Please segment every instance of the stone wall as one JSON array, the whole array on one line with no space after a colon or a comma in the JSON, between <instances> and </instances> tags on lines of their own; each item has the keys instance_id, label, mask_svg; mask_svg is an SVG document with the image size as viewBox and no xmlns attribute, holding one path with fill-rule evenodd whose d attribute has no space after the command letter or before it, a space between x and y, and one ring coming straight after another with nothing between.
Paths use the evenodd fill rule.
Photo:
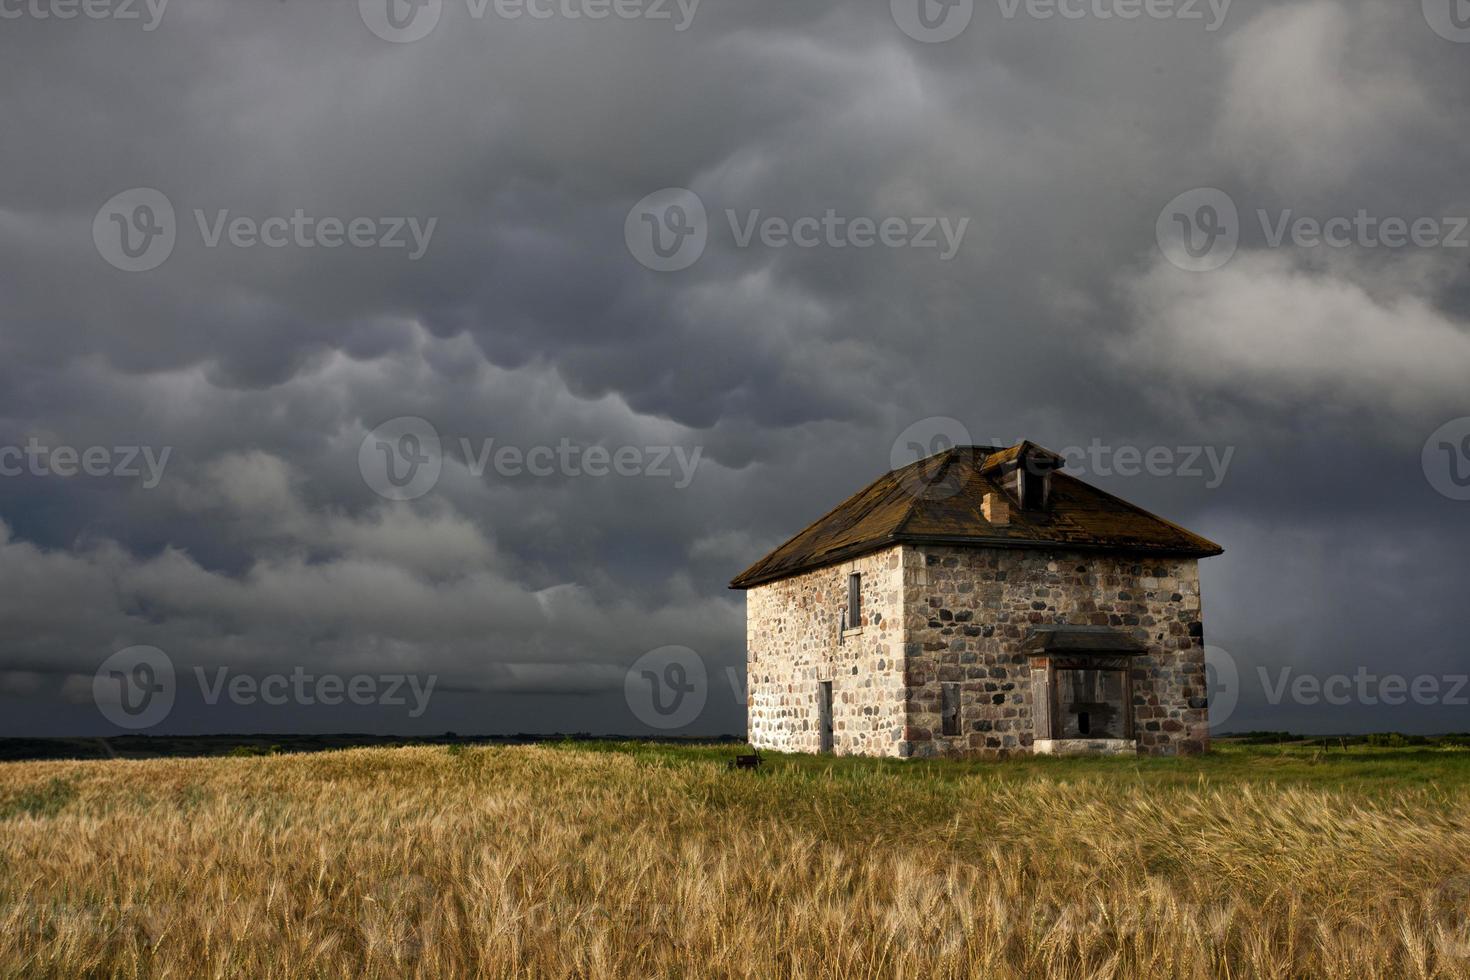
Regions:
<instances>
[{"instance_id":1,"label":"stone wall","mask_svg":"<svg viewBox=\"0 0 1470 980\"><path fill-rule=\"evenodd\" d=\"M897 756L902 738L904 702L900 548L894 547L855 560L749 589L746 593L747 621L747 690L748 740L757 749L815 752L821 747L818 720L819 681L832 681L834 751L839 754ZM847 603L848 577L853 572L862 574L861 623L839 636L842 615Z\"/></svg>"},{"instance_id":2,"label":"stone wall","mask_svg":"<svg viewBox=\"0 0 1470 980\"><path fill-rule=\"evenodd\" d=\"M898 754L908 756L975 754L1001 755L1032 750L1031 670L1019 648L1034 626L1045 624L1100 625L1127 631L1147 647L1132 663L1135 735L1140 753L1167 754L1202 751L1208 744L1204 659L1197 560L1191 559L1142 559L1088 552L924 546L901 548L905 615L906 722ZM941 725L942 685L960 684L960 735L945 737Z\"/></svg>"},{"instance_id":3,"label":"stone wall","mask_svg":"<svg viewBox=\"0 0 1470 980\"><path fill-rule=\"evenodd\" d=\"M1035 626L1046 625L1106 625L1132 634L1147 650L1132 660L1133 737L1141 754L1172 754L1202 751L1208 743L1204 658L1197 560L1140 558L1087 552L904 545L747 590L747 737L757 749L812 752L819 751L819 681L832 682L834 752L883 756L1002 755L1033 750L1032 673L1020 647ZM838 629L847 600L848 575L862 573L862 623L845 633ZM944 684L959 684L959 735L944 736L941 715Z\"/></svg>"}]
</instances>

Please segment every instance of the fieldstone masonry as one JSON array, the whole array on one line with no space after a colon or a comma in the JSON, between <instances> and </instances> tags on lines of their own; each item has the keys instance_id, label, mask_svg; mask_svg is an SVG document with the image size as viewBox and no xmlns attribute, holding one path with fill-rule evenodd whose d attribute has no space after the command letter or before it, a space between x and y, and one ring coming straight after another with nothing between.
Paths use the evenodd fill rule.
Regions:
<instances>
[{"instance_id":1,"label":"fieldstone masonry","mask_svg":"<svg viewBox=\"0 0 1470 980\"><path fill-rule=\"evenodd\" d=\"M834 751L840 754L899 755L906 697L903 660L902 570L900 549L894 548L764 585L747 592L747 704L750 741L754 747L774 750L818 752L818 682L832 681ZM849 574L861 573L861 621L843 631Z\"/></svg>"},{"instance_id":2,"label":"fieldstone masonry","mask_svg":"<svg viewBox=\"0 0 1470 980\"><path fill-rule=\"evenodd\" d=\"M1208 747L1206 687L1197 559L1143 558L1116 552L901 544L848 561L752 587L747 591L747 630L749 742L758 749L811 752L819 749L818 700L821 680L833 683L833 750L838 753L906 757L1031 753L1039 736L1033 726L1032 671L1021 646L1035 627L1049 625L1106 626L1130 634L1145 650L1131 660L1132 737L1139 753L1159 755L1199 752ZM841 630L850 573L862 574L862 622ZM943 734L943 687L958 684L958 734ZM1090 750L1085 743L1043 746L1054 751ZM1116 752L1127 742L1113 742L1095 750Z\"/></svg>"}]
</instances>

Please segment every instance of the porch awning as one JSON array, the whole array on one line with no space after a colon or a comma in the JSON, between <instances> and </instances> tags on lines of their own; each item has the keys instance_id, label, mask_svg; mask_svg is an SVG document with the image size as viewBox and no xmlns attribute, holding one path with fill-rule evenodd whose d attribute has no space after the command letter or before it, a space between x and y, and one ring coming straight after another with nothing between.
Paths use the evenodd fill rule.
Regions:
<instances>
[{"instance_id":1,"label":"porch awning","mask_svg":"<svg viewBox=\"0 0 1470 980\"><path fill-rule=\"evenodd\" d=\"M1117 655L1140 654L1146 652L1146 647L1129 633L1103 626L1081 626L1054 625L1033 627L1030 635L1022 644L1022 652L1033 654L1070 653L1099 653Z\"/></svg>"}]
</instances>

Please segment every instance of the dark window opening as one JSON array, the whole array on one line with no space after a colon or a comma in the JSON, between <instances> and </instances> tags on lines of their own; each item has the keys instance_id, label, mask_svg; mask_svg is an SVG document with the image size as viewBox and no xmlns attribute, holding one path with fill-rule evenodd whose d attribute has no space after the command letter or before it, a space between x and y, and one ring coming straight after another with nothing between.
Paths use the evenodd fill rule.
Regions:
<instances>
[{"instance_id":1,"label":"dark window opening","mask_svg":"<svg viewBox=\"0 0 1470 980\"><path fill-rule=\"evenodd\" d=\"M1080 668L1069 668L1056 670L1058 716L1056 722L1058 738L1126 738L1126 704L1127 690L1126 675L1124 670Z\"/></svg>"},{"instance_id":2,"label":"dark window opening","mask_svg":"<svg viewBox=\"0 0 1470 980\"><path fill-rule=\"evenodd\" d=\"M848 587L847 628L855 628L861 626L861 573L854 573L849 575Z\"/></svg>"},{"instance_id":3,"label":"dark window opening","mask_svg":"<svg viewBox=\"0 0 1470 980\"><path fill-rule=\"evenodd\" d=\"M942 734L946 736L956 736L960 734L960 684L947 683L942 686L942 703L941 708Z\"/></svg>"},{"instance_id":4,"label":"dark window opening","mask_svg":"<svg viewBox=\"0 0 1470 980\"><path fill-rule=\"evenodd\" d=\"M831 753L834 747L833 726L833 707L832 682L826 681L818 683L818 717L819 751L823 753Z\"/></svg>"},{"instance_id":5,"label":"dark window opening","mask_svg":"<svg viewBox=\"0 0 1470 980\"><path fill-rule=\"evenodd\" d=\"M1028 468L1023 468L1021 483L1021 507L1028 510L1039 509L1043 508L1044 484L1045 477L1041 474L1034 472Z\"/></svg>"}]
</instances>

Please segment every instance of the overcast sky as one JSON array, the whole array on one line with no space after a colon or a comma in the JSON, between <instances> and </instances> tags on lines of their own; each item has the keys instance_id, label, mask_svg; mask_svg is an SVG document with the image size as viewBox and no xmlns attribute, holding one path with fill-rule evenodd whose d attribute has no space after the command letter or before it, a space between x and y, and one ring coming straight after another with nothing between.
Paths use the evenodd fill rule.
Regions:
<instances>
[{"instance_id":1,"label":"overcast sky","mask_svg":"<svg viewBox=\"0 0 1470 980\"><path fill-rule=\"evenodd\" d=\"M102 734L136 719L98 693L159 678L157 655L118 652L152 646L174 673L170 705L144 731L743 732L744 607L728 579L875 476L945 437L1075 448L1073 472L1223 544L1202 566L1206 639L1239 677L1227 729L1470 731L1470 602L1470 181L1470 13L1463 0L1254 2L1049 0L555 1L391 0L0 0L0 721L0 735ZM1362 674L1434 678L1398 707L1380 680L1354 682L1337 705L1292 694L1295 677ZM639 701L643 672L699 688L696 709L661 716ZM310 679L358 676L361 705ZM305 674L304 686L268 703L272 676Z\"/></svg>"}]
</instances>

